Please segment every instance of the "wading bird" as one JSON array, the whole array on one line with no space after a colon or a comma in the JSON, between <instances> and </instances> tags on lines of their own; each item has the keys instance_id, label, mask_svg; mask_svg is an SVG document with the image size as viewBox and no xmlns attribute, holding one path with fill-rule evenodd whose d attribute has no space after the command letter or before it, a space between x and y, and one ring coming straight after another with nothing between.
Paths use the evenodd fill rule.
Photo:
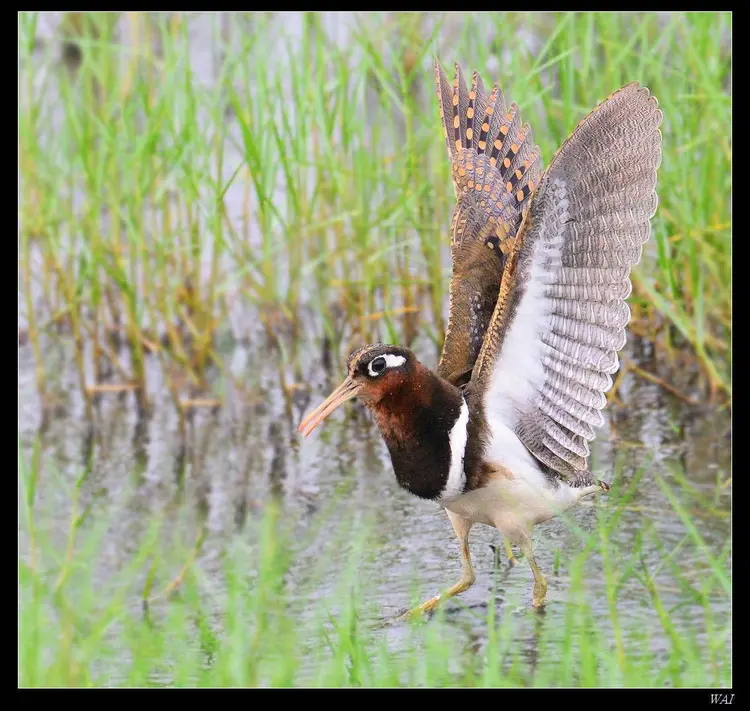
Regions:
<instances>
[{"instance_id":1,"label":"wading bird","mask_svg":"<svg viewBox=\"0 0 750 711\"><path fill-rule=\"evenodd\" d=\"M371 411L389 451L397 482L407 491L445 507L460 544L462 574L457 584L406 614L432 610L440 600L466 591L476 580L467 539L474 522L495 527L524 553L533 573L533 606L543 606L547 585L532 553L532 528L572 507L582 498L610 487L587 470L588 443L603 420L601 412L626 339L631 268L639 261L657 205L656 178L661 158L661 111L648 90L632 82L615 92L579 123L543 172L530 127L522 123L517 105L507 105L497 84L488 96L476 72L469 90L457 64L452 86L436 60L437 95L457 201L451 223L452 270L448 324L436 373L424 366L409 349L387 344L365 345L348 356L346 380L298 426L306 437L343 402L356 397Z\"/></svg>"}]
</instances>

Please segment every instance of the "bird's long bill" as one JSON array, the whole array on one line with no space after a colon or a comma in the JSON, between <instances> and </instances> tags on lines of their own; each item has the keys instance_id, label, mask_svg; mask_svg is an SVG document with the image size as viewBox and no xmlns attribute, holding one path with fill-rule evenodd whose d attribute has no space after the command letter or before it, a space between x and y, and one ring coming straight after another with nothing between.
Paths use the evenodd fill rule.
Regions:
<instances>
[{"instance_id":1,"label":"bird's long bill","mask_svg":"<svg viewBox=\"0 0 750 711\"><path fill-rule=\"evenodd\" d=\"M345 402L355 397L361 388L361 384L354 381L351 377L347 377L336 390L330 394L328 398L307 416L300 424L298 429L305 437L309 436L316 427L337 408Z\"/></svg>"}]
</instances>

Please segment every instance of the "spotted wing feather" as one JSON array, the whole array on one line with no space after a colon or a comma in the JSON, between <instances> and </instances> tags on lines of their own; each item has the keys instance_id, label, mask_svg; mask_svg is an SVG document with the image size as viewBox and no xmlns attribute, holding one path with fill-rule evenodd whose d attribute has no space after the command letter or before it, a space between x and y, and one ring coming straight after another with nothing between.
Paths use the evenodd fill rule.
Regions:
<instances>
[{"instance_id":1,"label":"spotted wing feather","mask_svg":"<svg viewBox=\"0 0 750 711\"><path fill-rule=\"evenodd\" d=\"M630 313L625 300L631 291L630 270L639 260L657 206L656 175L661 159L661 113L655 98L635 83L616 92L583 120L559 150L535 191L504 273L496 309L469 386L468 395L483 405L489 420L512 431L531 454L557 476L578 487L595 482L587 468L588 444L594 437L594 428L601 425L606 392L619 365L618 352L624 346Z\"/></svg>"},{"instance_id":2,"label":"spotted wing feather","mask_svg":"<svg viewBox=\"0 0 750 711\"><path fill-rule=\"evenodd\" d=\"M507 109L501 89L496 85L488 96L480 77L475 72L469 89L457 64L453 82L449 81L437 60L435 66L437 93L447 151L452 167L452 181L457 200L451 224L452 271L449 318L437 373L458 386L468 382L496 304L507 253L517 232L530 195L538 182L540 171L538 147L534 146L530 127L522 123L518 108L514 103Z\"/></svg>"}]
</instances>

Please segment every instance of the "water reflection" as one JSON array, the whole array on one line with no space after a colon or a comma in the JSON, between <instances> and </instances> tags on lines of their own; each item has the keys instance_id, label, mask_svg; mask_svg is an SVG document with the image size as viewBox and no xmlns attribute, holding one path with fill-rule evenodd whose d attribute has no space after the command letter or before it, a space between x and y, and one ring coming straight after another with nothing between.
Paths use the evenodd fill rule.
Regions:
<instances>
[{"instance_id":1,"label":"water reflection","mask_svg":"<svg viewBox=\"0 0 750 711\"><path fill-rule=\"evenodd\" d=\"M222 410L196 408L184 439L176 431L176 417L160 407L148 421L138 417L131 402L109 393L102 396L95 428L85 426L83 418L53 418L42 438L42 459L72 483L89 470L82 492L92 526L101 515L110 519L96 573L102 585L129 560L146 534L153 513L163 516L165 542L177 534L184 544L205 524L205 539L199 561L214 590L222 586L221 558L226 550L253 534L246 521L262 514L266 502L275 500L300 532L294 569L290 573L290 594L304 589L347 516L369 522L371 555L362 561L359 573L381 618L392 618L453 582L460 569L458 550L447 516L438 508L398 490L385 447L368 415L358 406L342 410L324 430L301 446L289 422L274 364L250 348L241 377L254 385L247 402L236 392ZM629 376L620 404L608 407L609 423L594 445L595 466L604 476L614 472L618 489L634 488L608 545L632 557L644 575L653 576L665 605L685 612L677 618L687 634L701 635L702 610L669 573L677 565L684 579L700 585L707 563L686 537L686 530L656 482L657 475L672 483L674 492L681 492L671 468L684 464L684 476L691 488L683 502L697 514L693 520L711 550L719 553L729 540L729 487L717 486L729 473L728 414L688 407L648 381ZM478 581L468 592L444 604L445 619L463 636L468 649L480 648L487 638L485 618L491 600L498 620L528 607L532 576L524 559L510 567L501 535L486 526L475 526L470 541ZM584 542L561 520L554 520L534 530L535 553L549 583L547 610L539 615L519 617L517 635L531 670L539 663L539 640L563 626L571 580L569 567ZM42 476L37 516L64 541L70 519L71 499ZM654 613L641 585L628 578L617 592L618 611L624 619L648 621ZM592 618L606 630L609 620L602 562L595 554L586 563L585 585L593 595ZM293 409L296 418L331 385L311 358L310 387L297 393ZM609 506L605 499L579 505L570 520L584 535L596 526L597 508ZM331 555L328 574L317 582L316 598L331 596L343 561ZM19 410L22 445L28 449L37 435L37 417ZM67 396L73 411L82 412L74 376ZM728 599L717 597L714 615L729 615ZM21 347L21 384L31 366ZM155 401L167 394L153 387Z\"/></svg>"},{"instance_id":2,"label":"water reflection","mask_svg":"<svg viewBox=\"0 0 750 711\"><path fill-rule=\"evenodd\" d=\"M359 576L367 582L368 596L383 617L393 617L455 581L460 569L457 543L446 515L433 505L413 498L397 487L384 444L363 408L355 403L335 415L326 428L302 444L294 428L313 401L321 399L340 378L344 312L334 304L329 315L332 335L299 338L291 347L303 350L304 373L285 363L283 344L268 341L269 331L251 327L258 314L232 312L235 348L221 352L232 378L213 372L211 384L226 395L223 408L188 405L185 411L186 430L180 433L159 368L149 359L154 413L139 412L128 392L95 394L95 425L86 425L72 355L59 338L45 343L55 396L41 404L34 391L31 347L19 337L19 423L22 445L28 452L39 435L45 471L40 478L37 515L52 540L66 540L72 508L68 485L83 479L81 507L88 512L87 527L108 521L95 574L102 587L127 563L146 534L152 514L163 517L165 541L192 542L198 530L206 534L199 561L211 587L222 590L221 559L233 545L254 543L249 523L272 500L283 507L283 516L298 526L297 563L289 578L290 590L304 590L317 561L325 556L330 570L318 581L313 597L329 598L343 564L339 549L328 555L334 529L352 513L371 523L371 555L361 561ZM671 465L678 464L689 487L685 502L710 550L720 553L729 541L729 413L709 407L693 407L626 369L619 383L616 401L605 410L608 421L592 447L593 468L622 491L636 484L609 543L613 550L631 553L641 575L654 576L666 605L685 612L679 620L681 634L700 635L702 609L669 577L670 565L676 565L684 579L699 585L708 565L686 540L686 531L656 480L661 476L683 495ZM509 567L499 533L479 525L472 530L471 547L478 582L468 591L445 605L445 618L476 654L487 644L486 611L493 604L499 620L528 602L532 576L524 559ZM549 584L547 609L518 620L518 638L533 674L538 665L540 640L563 626L571 575L568 565L584 544L562 521L556 520L535 529L535 552ZM653 628L654 648L667 648L642 587L627 579L618 590L617 607L623 617ZM596 601L592 616L606 630L608 615L602 560L595 556L587 563L586 582ZM609 506L606 500L585 502L572 513L572 522L585 534L595 527L598 507ZM648 343L632 337L625 357L647 371L658 370ZM233 185L226 195L227 209L240 222L242 195ZM192 61L199 80L211 83L213 63ZM418 340L413 344L423 362L431 364L435 348ZM723 597L716 600L716 617L729 617L729 602ZM417 338L414 322L408 320L406 343ZM114 351L121 347L119 331L108 335ZM57 470L64 487L56 486L48 470ZM107 382L113 374L102 371L96 382ZM338 509L325 511L336 496ZM330 516L315 529L318 516ZM25 538L18 536L21 556ZM689 381L679 386L689 393Z\"/></svg>"}]
</instances>

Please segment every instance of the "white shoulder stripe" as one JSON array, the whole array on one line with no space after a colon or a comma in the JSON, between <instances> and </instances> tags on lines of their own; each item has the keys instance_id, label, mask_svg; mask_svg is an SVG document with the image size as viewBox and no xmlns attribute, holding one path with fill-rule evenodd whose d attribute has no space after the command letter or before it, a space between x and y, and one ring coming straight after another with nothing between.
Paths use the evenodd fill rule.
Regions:
<instances>
[{"instance_id":1,"label":"white shoulder stripe","mask_svg":"<svg viewBox=\"0 0 750 711\"><path fill-rule=\"evenodd\" d=\"M449 434L449 443L451 454L451 462L447 482L440 496L441 501L449 500L460 496L463 492L466 480L464 469L464 460L468 436L467 428L469 417L469 409L462 393L462 403L459 415Z\"/></svg>"}]
</instances>

